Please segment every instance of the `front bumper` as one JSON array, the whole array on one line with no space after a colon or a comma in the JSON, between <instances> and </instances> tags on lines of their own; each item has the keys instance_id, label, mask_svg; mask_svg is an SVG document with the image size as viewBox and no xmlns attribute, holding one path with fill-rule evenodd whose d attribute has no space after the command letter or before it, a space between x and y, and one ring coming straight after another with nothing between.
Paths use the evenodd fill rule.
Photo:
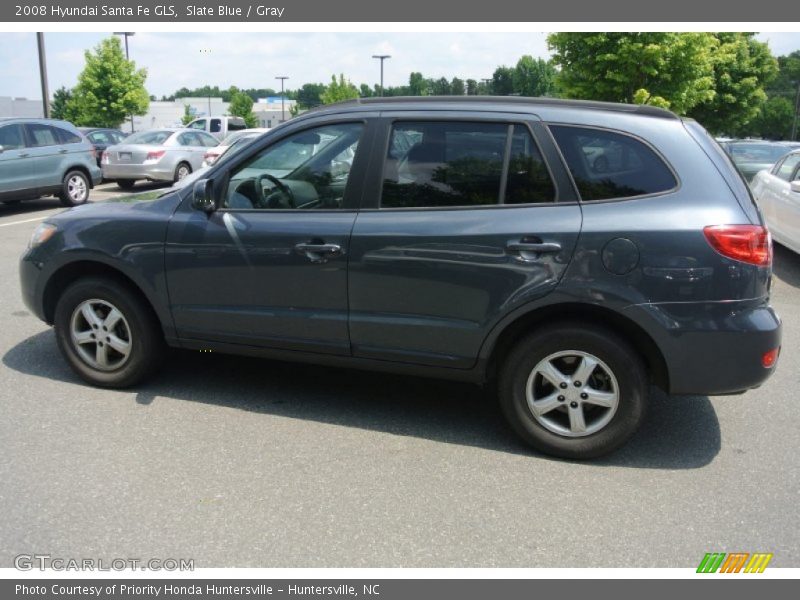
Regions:
<instances>
[{"instance_id":1,"label":"front bumper","mask_svg":"<svg viewBox=\"0 0 800 600\"><path fill-rule=\"evenodd\" d=\"M711 395L734 394L758 387L773 374L778 361L767 369L761 364L764 354L781 346L782 329L781 320L765 299L739 301L698 303L682 302L634 305L628 309L629 314L642 324L649 322L648 330L664 356L669 378L669 390L671 394Z\"/></svg>"}]
</instances>

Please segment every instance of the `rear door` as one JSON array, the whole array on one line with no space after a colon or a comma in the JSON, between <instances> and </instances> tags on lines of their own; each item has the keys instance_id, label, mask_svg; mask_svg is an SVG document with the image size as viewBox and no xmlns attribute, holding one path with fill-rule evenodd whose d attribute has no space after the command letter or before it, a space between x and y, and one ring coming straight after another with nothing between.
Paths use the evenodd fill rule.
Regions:
<instances>
[{"instance_id":1,"label":"rear door","mask_svg":"<svg viewBox=\"0 0 800 600\"><path fill-rule=\"evenodd\" d=\"M490 113L466 116L448 111L383 113L380 144L376 144L362 208L356 221L351 242L349 286L351 342L354 356L467 369L473 365L486 335L501 317L520 305L541 299L555 288L570 260L581 226L581 208L551 139L533 116Z\"/></svg>"},{"instance_id":2,"label":"rear door","mask_svg":"<svg viewBox=\"0 0 800 600\"><path fill-rule=\"evenodd\" d=\"M62 164L70 150L66 145L61 143L57 128L49 125L38 123L31 123L26 125L27 129L34 174L40 192L45 193L61 185L64 174Z\"/></svg>"},{"instance_id":3,"label":"rear door","mask_svg":"<svg viewBox=\"0 0 800 600\"><path fill-rule=\"evenodd\" d=\"M19 194L28 192L24 195L32 195L38 185L32 181L33 175L33 162L30 156L30 149L26 148L24 125L15 123L0 126L0 145L2 149L0 153L0 196L10 199L15 199Z\"/></svg>"}]
</instances>

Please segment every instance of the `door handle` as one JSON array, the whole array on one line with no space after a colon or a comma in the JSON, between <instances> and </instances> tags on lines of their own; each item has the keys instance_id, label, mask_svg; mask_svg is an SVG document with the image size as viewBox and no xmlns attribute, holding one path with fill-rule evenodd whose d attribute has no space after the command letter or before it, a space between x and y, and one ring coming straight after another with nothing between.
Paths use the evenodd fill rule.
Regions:
<instances>
[{"instance_id":1,"label":"door handle","mask_svg":"<svg viewBox=\"0 0 800 600\"><path fill-rule=\"evenodd\" d=\"M20 153L18 156L21 158L25 158L31 155L28 153Z\"/></svg>"},{"instance_id":2,"label":"door handle","mask_svg":"<svg viewBox=\"0 0 800 600\"><path fill-rule=\"evenodd\" d=\"M561 245L553 242L517 242L515 243L511 243L506 246L506 249L512 252L519 253L527 252L528 253L551 253L561 251Z\"/></svg>"},{"instance_id":3,"label":"door handle","mask_svg":"<svg viewBox=\"0 0 800 600\"><path fill-rule=\"evenodd\" d=\"M341 256L343 253L342 247L338 244L318 243L311 242L309 243L299 243L294 246L296 253L307 258L313 263L325 263L329 258Z\"/></svg>"},{"instance_id":4,"label":"door handle","mask_svg":"<svg viewBox=\"0 0 800 600\"><path fill-rule=\"evenodd\" d=\"M64 154L68 152L68 150L63 148L59 150L59 154Z\"/></svg>"}]
</instances>

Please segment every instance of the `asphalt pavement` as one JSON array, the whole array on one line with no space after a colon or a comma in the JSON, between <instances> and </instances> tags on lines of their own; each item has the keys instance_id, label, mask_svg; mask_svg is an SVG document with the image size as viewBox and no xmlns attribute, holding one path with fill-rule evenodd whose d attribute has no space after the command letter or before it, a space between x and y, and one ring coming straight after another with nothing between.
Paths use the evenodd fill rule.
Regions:
<instances>
[{"instance_id":1,"label":"asphalt pavement","mask_svg":"<svg viewBox=\"0 0 800 600\"><path fill-rule=\"evenodd\" d=\"M577 463L547 458L518 443L503 422L491 393L469 385L200 353L173 351L160 374L145 385L126 391L105 391L82 384L61 359L51 329L28 312L20 297L16 262L38 220L63 209L54 199L0 207L0 564L11 567L15 555L36 553L68 558L191 558L200 567L696 567L706 552L773 552L772 568L800 566L800 491L798 406L800 377L800 256L776 247L773 303L784 320L783 350L777 372L762 388L734 397L668 397L654 390L645 426L626 447L599 462ZM117 194L113 184L94 191L93 201Z\"/></svg>"}]
</instances>

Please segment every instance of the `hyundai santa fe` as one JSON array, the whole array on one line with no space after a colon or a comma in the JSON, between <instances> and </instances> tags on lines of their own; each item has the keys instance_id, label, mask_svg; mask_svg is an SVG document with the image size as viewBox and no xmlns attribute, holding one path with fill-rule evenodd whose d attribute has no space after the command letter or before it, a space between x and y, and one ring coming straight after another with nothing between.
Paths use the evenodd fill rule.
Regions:
<instances>
[{"instance_id":1,"label":"hyundai santa fe","mask_svg":"<svg viewBox=\"0 0 800 600\"><path fill-rule=\"evenodd\" d=\"M108 203L73 208L43 222L34 234L20 265L23 295L32 312L54 327L63 357L82 379L102 387L134 386L160 367L166 346L446 378L496 386L500 405L513 430L535 449L561 457L584 459L604 455L624 443L642 422L651 384L670 394L732 395L761 385L774 371L780 350L781 322L769 304L772 252L770 236L745 182L724 152L699 124L654 107L546 99L449 97L356 100L313 110L276 128L184 186L153 201Z\"/></svg>"}]
</instances>

